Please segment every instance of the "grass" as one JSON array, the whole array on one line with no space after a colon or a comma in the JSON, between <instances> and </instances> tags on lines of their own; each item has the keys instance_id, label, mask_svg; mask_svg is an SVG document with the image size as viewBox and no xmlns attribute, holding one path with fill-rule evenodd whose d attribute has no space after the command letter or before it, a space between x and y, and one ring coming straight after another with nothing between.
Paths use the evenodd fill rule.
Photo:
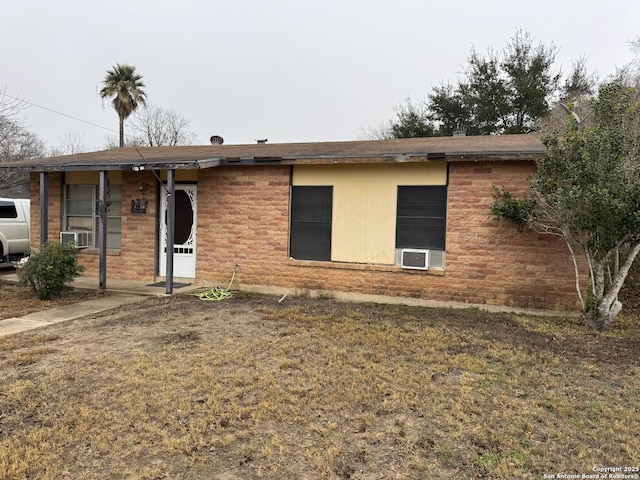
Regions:
<instances>
[{"instance_id":1,"label":"grass","mask_svg":"<svg viewBox=\"0 0 640 480\"><path fill-rule=\"evenodd\" d=\"M342 303L329 299L289 298L278 304L278 297L241 296L222 302L202 302L189 296L152 300L103 315L0 339L0 478L17 479L91 478L178 479L303 478L512 479L543 478L544 473L591 473L594 466L637 466L640 441L637 435L640 415L640 323L637 317L626 317L603 335L586 331L574 320L491 314L476 310L449 310Z\"/></svg>"},{"instance_id":2,"label":"grass","mask_svg":"<svg viewBox=\"0 0 640 480\"><path fill-rule=\"evenodd\" d=\"M69 287L64 288L60 296L47 300L41 300L27 287L20 286L7 282L0 278L0 316L0 320L27 315L27 314L61 306L93 299L104 295L106 293L92 290L83 290L73 289Z\"/></svg>"}]
</instances>

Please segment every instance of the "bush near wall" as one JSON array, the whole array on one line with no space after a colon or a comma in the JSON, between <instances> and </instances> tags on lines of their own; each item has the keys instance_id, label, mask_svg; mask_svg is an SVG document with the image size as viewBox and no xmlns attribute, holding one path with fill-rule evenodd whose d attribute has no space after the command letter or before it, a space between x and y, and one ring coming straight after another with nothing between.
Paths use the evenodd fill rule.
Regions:
<instances>
[{"instance_id":1,"label":"bush near wall","mask_svg":"<svg viewBox=\"0 0 640 480\"><path fill-rule=\"evenodd\" d=\"M38 253L31 255L29 259L23 266L19 284L29 286L41 300L47 300L60 295L65 285L69 283L82 272L83 268L78 265L78 250L74 244L68 243L63 244L48 242L39 247Z\"/></svg>"}]
</instances>

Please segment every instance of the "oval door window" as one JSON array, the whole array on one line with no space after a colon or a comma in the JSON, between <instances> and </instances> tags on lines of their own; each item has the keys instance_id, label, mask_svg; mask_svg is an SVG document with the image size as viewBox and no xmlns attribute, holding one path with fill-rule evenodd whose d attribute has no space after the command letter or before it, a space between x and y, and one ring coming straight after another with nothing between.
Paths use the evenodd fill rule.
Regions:
<instances>
[{"instance_id":1,"label":"oval door window","mask_svg":"<svg viewBox=\"0 0 640 480\"><path fill-rule=\"evenodd\" d=\"M188 242L191 235L193 223L193 211L191 201L188 194L183 190L175 190L175 224L174 245L182 245Z\"/></svg>"}]
</instances>

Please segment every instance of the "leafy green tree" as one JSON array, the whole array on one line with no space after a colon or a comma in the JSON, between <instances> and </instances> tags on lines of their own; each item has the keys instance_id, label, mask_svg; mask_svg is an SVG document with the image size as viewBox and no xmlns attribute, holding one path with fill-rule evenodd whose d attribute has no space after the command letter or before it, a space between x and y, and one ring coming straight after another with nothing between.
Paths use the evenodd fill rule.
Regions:
<instances>
[{"instance_id":1,"label":"leafy green tree","mask_svg":"<svg viewBox=\"0 0 640 480\"><path fill-rule=\"evenodd\" d=\"M440 125L442 134L447 135L463 127L468 135L482 135L512 133L530 133L536 129L536 120L548 113L552 96L557 92L560 74L551 72L557 51L555 45L533 44L533 37L519 29L501 53L491 50L486 57L473 50L470 55L464 77L456 86L448 85L434 88L426 103L430 119Z\"/></svg>"},{"instance_id":2,"label":"leafy green tree","mask_svg":"<svg viewBox=\"0 0 640 480\"><path fill-rule=\"evenodd\" d=\"M433 124L428 118L428 112L423 105L414 105L410 99L407 99L406 105L400 105L395 108L396 114L396 119L390 122L389 127L389 131L392 138L404 138L427 137L436 136L437 132Z\"/></svg>"},{"instance_id":3,"label":"leafy green tree","mask_svg":"<svg viewBox=\"0 0 640 480\"><path fill-rule=\"evenodd\" d=\"M119 117L119 139L120 147L124 147L124 121L137 109L140 104L145 105L146 101L146 94L143 89L145 85L142 80L142 76L136 73L134 66L123 64L118 64L108 71L103 81L103 87L100 91L100 95L102 99L112 98L112 104Z\"/></svg>"},{"instance_id":4,"label":"leafy green tree","mask_svg":"<svg viewBox=\"0 0 640 480\"><path fill-rule=\"evenodd\" d=\"M537 231L562 237L570 250L576 271L576 285L585 323L590 327L603 331L614 319L623 308L618 295L636 258L640 252L640 91L637 84L630 85L621 78L601 85L596 97L591 100L591 113L580 122L573 116L567 115L566 127L560 135L553 133L545 137L546 155L538 164L537 174L532 180L528 198L516 199L504 190L496 192L492 211L497 218L504 218ZM586 299L583 295L576 255L582 253L589 269Z\"/></svg>"},{"instance_id":5,"label":"leafy green tree","mask_svg":"<svg viewBox=\"0 0 640 480\"><path fill-rule=\"evenodd\" d=\"M554 104L546 115L539 119L539 124L536 128L540 130L561 135L566 127L566 117L567 113L571 114L577 122L587 119L592 110L591 100L597 89L598 82L596 74L588 72L586 65L586 59L582 57L573 62L571 69L559 89L559 100Z\"/></svg>"},{"instance_id":6,"label":"leafy green tree","mask_svg":"<svg viewBox=\"0 0 640 480\"><path fill-rule=\"evenodd\" d=\"M463 133L467 135L480 135L480 130L473 122L471 111L467 103L468 89L466 85L461 85L456 89L449 84L434 88L432 93L429 97L428 111L427 120L431 122L436 121L439 125L439 133L443 136L450 136L457 132Z\"/></svg>"},{"instance_id":7,"label":"leafy green tree","mask_svg":"<svg viewBox=\"0 0 640 480\"><path fill-rule=\"evenodd\" d=\"M580 57L578 60L573 62L572 67L567 77L561 87L561 100L572 100L577 97L590 96L595 93L597 85L597 78L595 74L588 71L585 57Z\"/></svg>"},{"instance_id":8,"label":"leafy green tree","mask_svg":"<svg viewBox=\"0 0 640 480\"><path fill-rule=\"evenodd\" d=\"M424 103L414 104L409 97L405 104L401 104L394 107L396 117L392 120L380 124L374 127L368 127L361 129L360 139L365 140L384 140L396 138L409 138L439 136L441 135L437 129L428 117L428 112Z\"/></svg>"},{"instance_id":9,"label":"leafy green tree","mask_svg":"<svg viewBox=\"0 0 640 480\"><path fill-rule=\"evenodd\" d=\"M529 133L539 128L538 120L546 115L550 108L552 98L559 94L559 83L561 75L552 71L557 50L554 45L534 45L532 37L524 31L518 30L502 52L489 50L485 57L472 49L462 78L455 86L449 83L434 87L426 102L416 105L409 102L397 109L397 118L390 122L392 135L397 138L416 136L449 136L458 133L469 135L483 135L513 133ZM588 80L584 70L580 70L575 78L571 76L564 87L568 89L584 87L579 82Z\"/></svg>"}]
</instances>

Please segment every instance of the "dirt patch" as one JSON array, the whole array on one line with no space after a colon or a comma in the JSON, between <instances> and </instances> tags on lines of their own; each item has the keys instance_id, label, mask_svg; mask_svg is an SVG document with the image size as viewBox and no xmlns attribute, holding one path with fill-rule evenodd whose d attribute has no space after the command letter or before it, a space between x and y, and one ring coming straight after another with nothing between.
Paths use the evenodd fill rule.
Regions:
<instances>
[{"instance_id":1,"label":"dirt patch","mask_svg":"<svg viewBox=\"0 0 640 480\"><path fill-rule=\"evenodd\" d=\"M603 335L587 331L576 320L493 314L475 310L447 310L287 297L281 304L276 297L243 294L221 302L204 302L188 296L150 299L109 312L0 339L0 478L275 479L360 479L541 478L545 473L588 474L595 465L633 466L640 446L637 430L640 384L640 319L625 316Z\"/></svg>"}]
</instances>

